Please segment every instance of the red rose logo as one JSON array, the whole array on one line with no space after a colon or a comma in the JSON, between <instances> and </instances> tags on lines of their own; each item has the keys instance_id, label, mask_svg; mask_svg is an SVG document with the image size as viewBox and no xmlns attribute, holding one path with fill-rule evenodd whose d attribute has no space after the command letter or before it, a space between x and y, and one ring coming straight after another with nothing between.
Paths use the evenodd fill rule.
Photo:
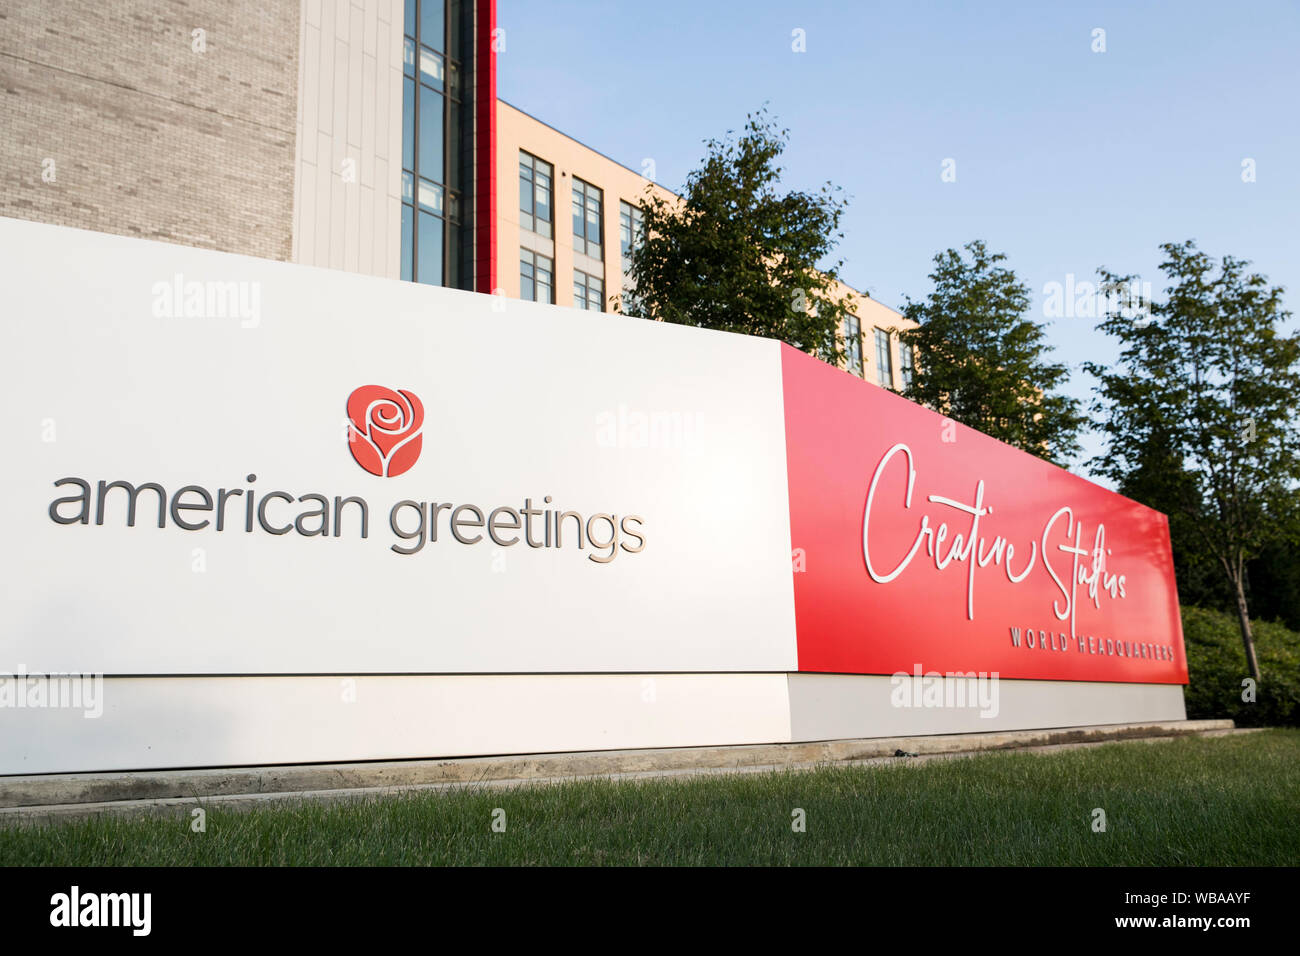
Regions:
<instances>
[{"instance_id":1,"label":"red rose logo","mask_svg":"<svg viewBox=\"0 0 1300 956\"><path fill-rule=\"evenodd\" d=\"M418 459L422 446L423 405L415 394L405 390L393 390L382 386L368 385L357 389L348 397L347 408L349 423L349 447L357 463L368 472L378 476L395 477L409 470Z\"/></svg>"}]
</instances>

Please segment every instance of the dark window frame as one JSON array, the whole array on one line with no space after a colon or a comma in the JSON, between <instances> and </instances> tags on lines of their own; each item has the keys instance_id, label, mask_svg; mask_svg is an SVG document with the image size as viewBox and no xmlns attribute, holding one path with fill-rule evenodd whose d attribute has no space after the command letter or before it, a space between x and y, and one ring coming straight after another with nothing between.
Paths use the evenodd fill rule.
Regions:
<instances>
[{"instance_id":1,"label":"dark window frame","mask_svg":"<svg viewBox=\"0 0 1300 956\"><path fill-rule=\"evenodd\" d=\"M911 387L915 373L915 356L914 349L906 343L900 341L899 347L900 355L899 369L904 391Z\"/></svg>"},{"instance_id":2,"label":"dark window frame","mask_svg":"<svg viewBox=\"0 0 1300 956\"><path fill-rule=\"evenodd\" d=\"M640 206L620 199L620 253L622 261L625 265L630 262L632 252L641 245L644 240L644 212ZM624 241L623 235L625 219L628 241Z\"/></svg>"},{"instance_id":3,"label":"dark window frame","mask_svg":"<svg viewBox=\"0 0 1300 956\"><path fill-rule=\"evenodd\" d=\"M520 208L521 226L545 238L553 238L554 232L555 202L555 188L554 165L525 150L520 149L519 165L520 169ZM537 228L538 216L536 212L536 191L539 166L545 167L545 174L549 180L548 195L549 218L540 220L547 226L546 232ZM523 171L525 167L529 170L530 208L526 213L523 207L523 186L524 180ZM526 215L530 221L523 221Z\"/></svg>"},{"instance_id":4,"label":"dark window frame","mask_svg":"<svg viewBox=\"0 0 1300 956\"><path fill-rule=\"evenodd\" d=\"M400 274L411 281L444 286L456 285L459 278L459 241L461 184L449 181L462 175L458 162L459 136L458 123L464 121L460 73L462 64L453 47L460 47L454 32L460 27L455 14L456 0L405 0L403 42L403 88L402 225ZM421 99L426 96L441 97L441 182L421 177ZM436 282L428 282L420 277L419 233L422 216L431 216L437 220L442 233L439 277ZM423 19L421 7L426 2L437 3L442 8L442 48L425 43L421 34ZM442 62L442 90L427 82L420 68L421 50L427 50ZM421 183L428 184L441 192L441 211L420 204ZM414 90L413 102L407 103L407 93ZM411 155L411 166L405 165L408 149ZM411 143L405 142L409 124ZM411 121L407 119L408 104L412 115Z\"/></svg>"},{"instance_id":5,"label":"dark window frame","mask_svg":"<svg viewBox=\"0 0 1300 956\"><path fill-rule=\"evenodd\" d=\"M888 330L877 327L874 328L877 364L877 383L882 387L893 390L892 338Z\"/></svg>"},{"instance_id":6,"label":"dark window frame","mask_svg":"<svg viewBox=\"0 0 1300 956\"><path fill-rule=\"evenodd\" d=\"M865 377L861 324L860 317L850 315L845 317L843 332L846 344L846 367L848 371L858 377Z\"/></svg>"},{"instance_id":7,"label":"dark window frame","mask_svg":"<svg viewBox=\"0 0 1300 956\"><path fill-rule=\"evenodd\" d=\"M555 270L553 258L526 248L521 248L520 252L521 286L521 298L523 298L523 268L526 263L533 271L531 280L533 284L533 296L525 301L545 302L547 304L555 304ZM543 299L537 298L537 286L538 260L543 260L550 265L547 271L550 277L549 289L550 291L549 298Z\"/></svg>"},{"instance_id":8,"label":"dark window frame","mask_svg":"<svg viewBox=\"0 0 1300 956\"><path fill-rule=\"evenodd\" d=\"M604 289L604 277L591 274L580 269L574 268L574 283L575 299L580 286L582 290L583 304L573 306L583 310L605 312ZM596 295L596 301L599 307L593 310L591 306L593 291Z\"/></svg>"},{"instance_id":9,"label":"dark window frame","mask_svg":"<svg viewBox=\"0 0 1300 956\"><path fill-rule=\"evenodd\" d=\"M582 196L582 221L584 230L581 236L577 231L573 231L574 249L591 258L603 260L604 238L604 190L576 176L572 176L572 199ZM594 194L597 205L596 228L598 237L594 242L590 237L589 229L590 225L587 217L588 203ZM582 249L577 245L580 239L583 244ZM592 253L593 245L596 251Z\"/></svg>"}]
</instances>

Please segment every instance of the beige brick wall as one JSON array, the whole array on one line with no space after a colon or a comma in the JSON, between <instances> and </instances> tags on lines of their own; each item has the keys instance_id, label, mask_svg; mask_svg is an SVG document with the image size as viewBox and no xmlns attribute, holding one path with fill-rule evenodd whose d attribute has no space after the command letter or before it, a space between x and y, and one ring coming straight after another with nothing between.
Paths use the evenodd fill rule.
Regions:
<instances>
[{"instance_id":1,"label":"beige brick wall","mask_svg":"<svg viewBox=\"0 0 1300 956\"><path fill-rule=\"evenodd\" d=\"M0 0L0 215L284 260L292 254L300 5L291 0ZM192 50L194 29L205 30L206 52ZM53 160L54 182L42 178Z\"/></svg>"}]
</instances>

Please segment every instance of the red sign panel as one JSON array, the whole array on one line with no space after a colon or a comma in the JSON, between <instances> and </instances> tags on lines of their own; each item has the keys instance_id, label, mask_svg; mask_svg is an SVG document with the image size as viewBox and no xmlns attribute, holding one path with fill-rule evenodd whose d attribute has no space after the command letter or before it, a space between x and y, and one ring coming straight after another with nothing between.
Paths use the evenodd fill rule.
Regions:
<instances>
[{"instance_id":1,"label":"red sign panel","mask_svg":"<svg viewBox=\"0 0 1300 956\"><path fill-rule=\"evenodd\" d=\"M1166 683L1188 682L1167 519L1153 510L783 345L782 357L799 671L865 674L995 672L1004 678Z\"/></svg>"}]
</instances>

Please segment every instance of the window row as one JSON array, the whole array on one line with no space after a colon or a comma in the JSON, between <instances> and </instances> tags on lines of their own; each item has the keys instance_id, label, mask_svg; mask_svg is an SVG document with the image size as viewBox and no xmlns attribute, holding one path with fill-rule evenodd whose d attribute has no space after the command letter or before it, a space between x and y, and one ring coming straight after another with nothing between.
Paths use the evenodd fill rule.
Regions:
<instances>
[{"instance_id":1,"label":"window row","mask_svg":"<svg viewBox=\"0 0 1300 956\"><path fill-rule=\"evenodd\" d=\"M404 34L411 37L419 36L422 42L441 52L448 52L446 46L447 33L446 22L447 13L445 0L405 0L404 19ZM453 13L457 13L456 6L453 2ZM451 32L454 38L457 31L454 28Z\"/></svg>"},{"instance_id":2,"label":"window row","mask_svg":"<svg viewBox=\"0 0 1300 956\"><path fill-rule=\"evenodd\" d=\"M630 262L633 250L641 244L644 234L644 227L643 214L641 208L620 200L620 242L623 271L627 272L630 267Z\"/></svg>"},{"instance_id":3,"label":"window row","mask_svg":"<svg viewBox=\"0 0 1300 956\"><path fill-rule=\"evenodd\" d=\"M555 304L554 262L552 258L524 249L520 253L520 299ZM575 308L604 312L604 289L603 278L575 269L573 284L573 304Z\"/></svg>"},{"instance_id":4,"label":"window row","mask_svg":"<svg viewBox=\"0 0 1300 956\"><path fill-rule=\"evenodd\" d=\"M554 169L553 165L521 149L519 156L519 197L521 227L547 238L552 238L554 233ZM603 190L575 176L572 182L571 199L573 246L575 251L595 259L603 259L604 237L603 233L604 213ZM620 199L620 249L625 268L631 257L632 250L640 243L643 233L643 216L640 208Z\"/></svg>"},{"instance_id":5,"label":"window row","mask_svg":"<svg viewBox=\"0 0 1300 956\"><path fill-rule=\"evenodd\" d=\"M403 84L401 278L436 285L458 286L461 171L459 167L462 113L459 54L460 19L463 4L457 0L406 0L404 21Z\"/></svg>"},{"instance_id":6,"label":"window row","mask_svg":"<svg viewBox=\"0 0 1300 956\"><path fill-rule=\"evenodd\" d=\"M864 376L862 332L859 318L849 315L843 322L843 332L845 340L846 367L849 372L860 377ZM890 331L876 327L874 336L877 382L881 387L893 389L893 351ZM914 354L912 348L899 343L899 369L903 390L911 386L914 374Z\"/></svg>"}]
</instances>

